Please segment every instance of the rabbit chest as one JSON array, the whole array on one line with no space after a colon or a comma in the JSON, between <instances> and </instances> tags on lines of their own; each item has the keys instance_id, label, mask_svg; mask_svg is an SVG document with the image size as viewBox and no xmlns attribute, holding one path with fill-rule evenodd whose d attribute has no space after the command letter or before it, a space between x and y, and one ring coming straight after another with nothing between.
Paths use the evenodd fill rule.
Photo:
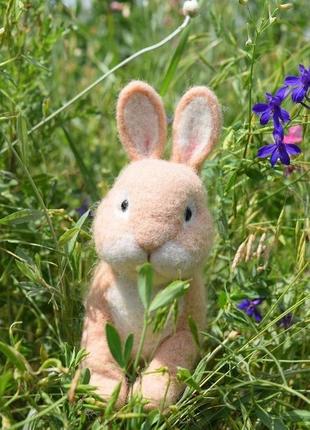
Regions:
<instances>
[{"instance_id":1,"label":"rabbit chest","mask_svg":"<svg viewBox=\"0 0 310 430\"><path fill-rule=\"evenodd\" d=\"M134 336L133 356L137 352L143 327L144 313L144 308L139 296L136 282L123 279L116 279L114 283L108 288L105 295L114 324L121 337L123 343L131 332ZM167 320L163 329L155 333L150 325L147 329L143 349L143 355L145 358L149 357L153 354L160 343L167 337L173 334L175 330L175 324L172 317ZM184 308L183 298L179 303L179 314L181 314ZM154 296L159 288L155 288Z\"/></svg>"}]
</instances>

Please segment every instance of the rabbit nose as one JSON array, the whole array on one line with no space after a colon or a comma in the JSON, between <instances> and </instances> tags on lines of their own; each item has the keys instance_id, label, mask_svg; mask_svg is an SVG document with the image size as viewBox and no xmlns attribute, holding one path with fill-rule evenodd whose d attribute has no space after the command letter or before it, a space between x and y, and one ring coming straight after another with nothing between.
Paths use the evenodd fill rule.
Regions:
<instances>
[{"instance_id":1,"label":"rabbit nose","mask_svg":"<svg viewBox=\"0 0 310 430\"><path fill-rule=\"evenodd\" d=\"M169 223L155 222L149 219L143 219L141 221L136 229L135 235L138 245L149 254L154 251L166 242L174 237L177 233L177 226L173 225L169 225Z\"/></svg>"}]
</instances>

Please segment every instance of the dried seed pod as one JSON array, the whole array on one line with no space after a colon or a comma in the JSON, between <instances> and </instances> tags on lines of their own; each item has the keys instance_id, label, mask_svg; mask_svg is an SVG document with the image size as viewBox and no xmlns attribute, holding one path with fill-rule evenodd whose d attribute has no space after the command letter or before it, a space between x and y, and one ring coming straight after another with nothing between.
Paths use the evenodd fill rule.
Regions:
<instances>
[{"instance_id":1,"label":"dried seed pod","mask_svg":"<svg viewBox=\"0 0 310 430\"><path fill-rule=\"evenodd\" d=\"M250 260L252 253L252 248L255 238L255 234L250 234L250 235L247 242L246 253L245 260L246 262Z\"/></svg>"},{"instance_id":2,"label":"dried seed pod","mask_svg":"<svg viewBox=\"0 0 310 430\"><path fill-rule=\"evenodd\" d=\"M241 261L244 259L246 248L247 238L245 241L241 243L241 244L238 248L233 260L231 268L233 269L231 270L235 270L240 261Z\"/></svg>"},{"instance_id":3,"label":"dried seed pod","mask_svg":"<svg viewBox=\"0 0 310 430\"><path fill-rule=\"evenodd\" d=\"M257 248L256 255L257 259L259 260L261 256L264 249L264 243L266 239L267 235L266 232L264 232L261 237Z\"/></svg>"}]
</instances>

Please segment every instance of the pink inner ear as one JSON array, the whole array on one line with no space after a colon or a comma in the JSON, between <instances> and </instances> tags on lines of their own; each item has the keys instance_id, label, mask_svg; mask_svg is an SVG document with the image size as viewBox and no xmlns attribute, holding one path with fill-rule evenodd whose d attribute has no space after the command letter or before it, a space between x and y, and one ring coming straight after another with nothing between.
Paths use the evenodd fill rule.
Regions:
<instances>
[{"instance_id":1,"label":"pink inner ear","mask_svg":"<svg viewBox=\"0 0 310 430\"><path fill-rule=\"evenodd\" d=\"M150 153L151 151L151 147L150 149L151 144L151 140L150 137L146 137L144 144L144 146L146 150L146 154Z\"/></svg>"},{"instance_id":2,"label":"pink inner ear","mask_svg":"<svg viewBox=\"0 0 310 430\"><path fill-rule=\"evenodd\" d=\"M217 100L213 93L205 87L197 87L188 91L179 104L177 109L173 126L174 143L172 159L181 162L185 163L191 166L195 169L199 169L202 163L210 152L216 142L219 135L220 123L220 112Z\"/></svg>"},{"instance_id":3,"label":"pink inner ear","mask_svg":"<svg viewBox=\"0 0 310 430\"><path fill-rule=\"evenodd\" d=\"M186 146L183 152L183 158L182 160L183 162L191 158L196 148L197 136L193 137L190 137Z\"/></svg>"}]
</instances>

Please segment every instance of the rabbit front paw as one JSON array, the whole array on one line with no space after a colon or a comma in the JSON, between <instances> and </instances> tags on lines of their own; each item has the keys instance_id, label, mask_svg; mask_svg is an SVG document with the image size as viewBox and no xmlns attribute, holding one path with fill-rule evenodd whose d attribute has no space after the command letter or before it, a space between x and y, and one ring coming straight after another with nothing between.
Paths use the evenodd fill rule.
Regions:
<instances>
[{"instance_id":1,"label":"rabbit front paw","mask_svg":"<svg viewBox=\"0 0 310 430\"><path fill-rule=\"evenodd\" d=\"M111 397L113 393L116 389L118 384L121 383L121 386L118 398L115 405L116 408L119 409L126 403L128 388L127 382L125 377L121 375L119 379L117 379L108 375L96 373L92 373L90 381L90 385L97 387L96 393L105 400L108 401Z\"/></svg>"},{"instance_id":2,"label":"rabbit front paw","mask_svg":"<svg viewBox=\"0 0 310 430\"><path fill-rule=\"evenodd\" d=\"M133 393L142 395L142 396L147 402L145 409L149 410L158 408L159 409L165 409L176 402L180 396L184 388L181 384L177 382L176 378L171 376L167 373L152 372L152 373L142 375L135 383L133 387Z\"/></svg>"}]
</instances>

